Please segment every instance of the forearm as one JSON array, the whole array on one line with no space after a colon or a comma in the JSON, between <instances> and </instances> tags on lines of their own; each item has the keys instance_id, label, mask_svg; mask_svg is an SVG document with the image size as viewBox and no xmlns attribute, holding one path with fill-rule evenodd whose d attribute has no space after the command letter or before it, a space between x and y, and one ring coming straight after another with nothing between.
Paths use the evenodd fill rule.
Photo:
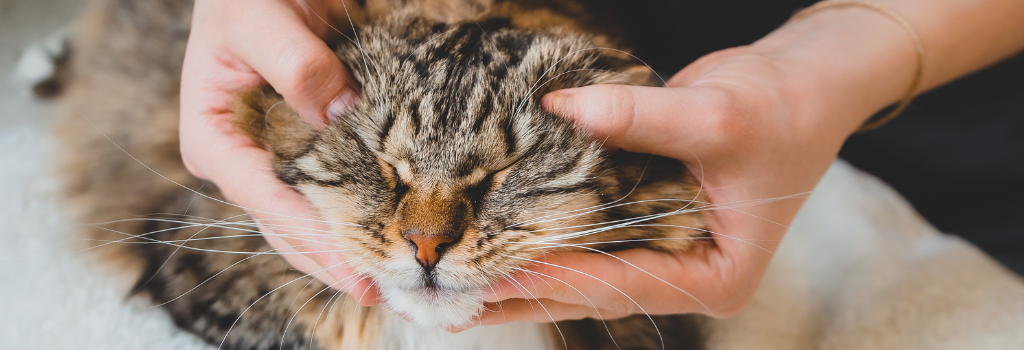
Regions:
<instances>
[{"instance_id":1,"label":"forearm","mask_svg":"<svg viewBox=\"0 0 1024 350\"><path fill-rule=\"evenodd\" d=\"M787 88L799 102L795 110L814 117L808 120L809 127L820 130L824 126L841 134L852 132L877 110L902 98L913 82L917 61L912 35L896 21L877 11L855 6L822 9L798 21L788 23L751 46L753 50L777 61L787 79ZM1017 0L958 1L954 0L876 0L878 4L888 7L905 19L919 36L925 52L922 80L919 91L930 89L1009 56L1024 47L1024 2Z\"/></svg>"},{"instance_id":2,"label":"forearm","mask_svg":"<svg viewBox=\"0 0 1024 350\"><path fill-rule=\"evenodd\" d=\"M1016 0L883 0L880 1L905 17L920 35L925 52L925 70L923 88L930 89L1010 56L1024 48L1024 1Z\"/></svg>"}]
</instances>

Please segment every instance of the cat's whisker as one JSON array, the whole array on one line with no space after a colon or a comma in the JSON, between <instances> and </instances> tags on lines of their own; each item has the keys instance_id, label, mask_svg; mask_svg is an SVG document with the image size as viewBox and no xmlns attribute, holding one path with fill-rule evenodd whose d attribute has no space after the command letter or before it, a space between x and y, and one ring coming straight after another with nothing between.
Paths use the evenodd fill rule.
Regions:
<instances>
[{"instance_id":1,"label":"cat's whisker","mask_svg":"<svg viewBox=\"0 0 1024 350\"><path fill-rule=\"evenodd\" d=\"M540 241L553 241L577 238L597 233L619 228L628 227L636 223L648 221L668 216L704 211L730 209L734 209L738 207L757 205L795 197L804 195L806 194L797 194L795 195L784 196L767 199L748 200L732 202L737 204L711 204L703 207L686 209L682 208L671 212L652 214L632 218L616 220L608 223L615 223L615 224L589 230L546 237Z\"/></svg>"},{"instance_id":2,"label":"cat's whisker","mask_svg":"<svg viewBox=\"0 0 1024 350\"><path fill-rule=\"evenodd\" d=\"M684 201L689 202L678 210L682 210L697 202L697 198L699 198L700 190L690 199L678 199L674 198L664 199L658 199L634 201L625 203L618 203L629 197L639 186L649 166L650 162L653 158L649 158L633 186L626 194L611 202L583 209L585 212L573 215L568 217L572 218L608 209L626 205L646 203L660 201ZM536 221L536 219L526 221L530 224L535 224L559 220L561 218L549 219L551 220Z\"/></svg>"},{"instance_id":3,"label":"cat's whisker","mask_svg":"<svg viewBox=\"0 0 1024 350\"><path fill-rule=\"evenodd\" d=\"M522 293L525 294L528 292L526 290L520 287L521 285L515 281L513 277L507 273L502 271L497 271L506 277L503 279L508 282L515 288ZM534 307L532 301L526 300L530 306L534 313L536 313L536 309Z\"/></svg>"},{"instance_id":4,"label":"cat's whisker","mask_svg":"<svg viewBox=\"0 0 1024 350\"><path fill-rule=\"evenodd\" d=\"M347 283L338 291L344 291L350 283L360 278L362 278L360 274L353 274L334 283L326 286L309 298L296 310L292 317L290 317L282 334L280 350L283 350L283 346L285 343L285 338L290 327L294 320L298 315L301 310L323 292L329 290L338 283L345 282ZM312 278L302 290L304 290L317 279L313 279ZM318 272L318 274L326 272L326 270ZM294 299L292 304L293 306L295 301ZM296 294L296 301L298 297Z\"/></svg>"},{"instance_id":5,"label":"cat's whisker","mask_svg":"<svg viewBox=\"0 0 1024 350\"><path fill-rule=\"evenodd\" d=\"M341 289L339 289L328 299L324 306L320 311L317 316L313 324L310 336L311 339L316 339L315 336L320 321L323 316L325 311L327 312L327 317L329 318L334 309L333 305L337 305L336 302L342 299L337 297L345 292ZM310 342L309 346L309 350L313 350L313 342Z\"/></svg>"},{"instance_id":6,"label":"cat's whisker","mask_svg":"<svg viewBox=\"0 0 1024 350\"><path fill-rule=\"evenodd\" d=\"M244 238L263 237L263 234L257 234L232 235L208 237L189 239L158 240L162 243L181 243L194 242L207 241L231 239ZM111 243L140 244L153 244L153 242L133 242L123 239L117 240L86 239L89 241ZM285 235L288 237L293 237L296 235Z\"/></svg>"},{"instance_id":7,"label":"cat's whisker","mask_svg":"<svg viewBox=\"0 0 1024 350\"><path fill-rule=\"evenodd\" d=\"M140 218L138 219L131 219L117 220L113 222L140 221L153 221L183 224L185 225L147 233L146 235L152 234L158 232L162 232L199 227L215 227L223 229L240 231L252 233L256 235L264 235L268 234L308 242L320 243L325 245L342 246L338 244L303 238L299 236L319 236L323 234L332 234L335 232L329 231L319 230L303 227L297 227L282 225L278 225L264 224L263 226L274 229L268 233L255 230L243 229L231 226L210 224L197 224L192 222L170 219L162 219ZM253 236L254 235L240 235L238 236L232 236L210 237L197 239L191 237L183 241L185 242L192 240L208 240L225 238ZM234 222L224 222L228 225L248 226L255 227L259 225L253 224L247 224L232 221ZM139 237L131 236L118 241L122 241ZM287 229L296 229L303 230L300 232L292 231ZM92 226L102 229L107 229L96 225ZM178 242L176 241L162 241L165 242Z\"/></svg>"},{"instance_id":8,"label":"cat's whisker","mask_svg":"<svg viewBox=\"0 0 1024 350\"><path fill-rule=\"evenodd\" d=\"M199 223L191 221L186 221L171 219L138 218L134 219L126 219L111 221L95 224L90 224L90 226L97 227L101 225L135 221L139 221L162 222L186 225L170 228L170 230L183 228L204 227L211 227L249 232L261 232L234 227L234 226L259 227L261 224L242 222L234 222L224 221L220 223ZM314 232L318 234L333 233L331 230L322 230L304 227L286 225L266 224L261 225L265 227L278 228L288 228L301 230L304 232ZM287 232L296 232L294 231L284 231Z\"/></svg>"},{"instance_id":9,"label":"cat's whisker","mask_svg":"<svg viewBox=\"0 0 1024 350\"><path fill-rule=\"evenodd\" d=\"M316 276L308 281L295 295L288 309L294 309L295 311L287 322L282 334L280 342L279 350L284 350L283 348L288 331L295 318L296 318L301 310L318 295L324 291L330 289L330 286L326 286L309 298L301 305L296 309L295 305L304 291L311 285L318 280L320 274L324 273L327 271L323 271L316 273ZM350 276L345 279L352 277Z\"/></svg>"},{"instance_id":10,"label":"cat's whisker","mask_svg":"<svg viewBox=\"0 0 1024 350\"><path fill-rule=\"evenodd\" d=\"M386 81L381 73L381 69L377 64L363 48L361 39L355 25L351 19L351 14L348 8L347 3L343 1L342 4L344 10L349 21L350 27L355 38L353 42L360 53L363 62L363 67L368 77L373 75L370 70L370 65L372 65L377 74L377 80L369 79L369 83L373 83L375 89L379 92L387 93L388 90L383 87ZM391 106L388 104L383 103L385 99L389 100L391 99L381 94L377 94L375 97L379 106ZM335 30L344 36L345 35L336 29Z\"/></svg>"},{"instance_id":11,"label":"cat's whisker","mask_svg":"<svg viewBox=\"0 0 1024 350\"><path fill-rule=\"evenodd\" d=\"M186 216L188 212L197 197L194 193L185 209L180 216L184 217ZM202 191L206 184L206 181L203 181L197 191Z\"/></svg>"},{"instance_id":12,"label":"cat's whisker","mask_svg":"<svg viewBox=\"0 0 1024 350\"><path fill-rule=\"evenodd\" d=\"M628 265L668 286L688 296L702 306L709 314L713 314L712 310L705 304L692 294L675 285L624 259L613 254L596 249L579 245L569 244L565 244L565 246L573 247L583 249L610 257Z\"/></svg>"},{"instance_id":13,"label":"cat's whisker","mask_svg":"<svg viewBox=\"0 0 1024 350\"><path fill-rule=\"evenodd\" d=\"M253 255L242 259L217 272L217 273L213 275L184 292L178 296L165 302L157 304L150 306L150 308L159 307L166 305L177 300L181 298L202 286L213 279L218 276L235 266L250 259L261 255L264 253L268 253L273 251L276 249L272 249L262 253Z\"/></svg>"},{"instance_id":14,"label":"cat's whisker","mask_svg":"<svg viewBox=\"0 0 1024 350\"><path fill-rule=\"evenodd\" d=\"M684 213L685 212L671 212L669 213L663 213L646 215L627 219L616 220L617 223L593 229L563 234L554 235L540 239L540 242L556 241L579 238L598 233L620 228L627 227L635 223L653 220L663 217Z\"/></svg>"},{"instance_id":15,"label":"cat's whisker","mask_svg":"<svg viewBox=\"0 0 1024 350\"><path fill-rule=\"evenodd\" d=\"M163 179L177 186L203 198L211 200L215 202L244 210L251 213L257 213L297 220L311 222L327 224L336 224L346 226L366 227L355 223L334 222L321 219L306 218L276 213L245 207L209 196L165 176L137 158L111 139L106 133L104 133L88 118L83 115L79 114L82 119L89 123L92 128L109 142L133 160L151 172Z\"/></svg>"},{"instance_id":16,"label":"cat's whisker","mask_svg":"<svg viewBox=\"0 0 1024 350\"><path fill-rule=\"evenodd\" d=\"M147 236L157 233L201 227L208 228L211 226L204 224L180 226L144 233L137 235L130 234L120 231L100 226L91 226L93 227L111 232L118 233L127 236L126 238L112 241L93 240L95 241L106 242L102 244L81 250L97 249L104 246L117 243L128 244L157 244L182 242L182 246L191 241L198 241L229 238L235 238L247 236L261 236L266 234L259 231L250 230L228 227L219 227L225 229L253 233L253 235L223 236L202 238L191 238L196 235L184 240L158 240ZM295 240L310 242L315 243L309 245L326 245L339 247L343 247L343 245L302 238L298 236L316 236L320 234L284 234L272 233L275 235L289 238ZM131 239L142 239L149 242L132 242Z\"/></svg>"},{"instance_id":17,"label":"cat's whisker","mask_svg":"<svg viewBox=\"0 0 1024 350\"><path fill-rule=\"evenodd\" d=\"M372 279L370 279L370 282L367 287L361 294L360 297L356 300L360 300L367 295L365 294L368 293L372 287L376 285L376 281Z\"/></svg>"},{"instance_id":18,"label":"cat's whisker","mask_svg":"<svg viewBox=\"0 0 1024 350\"><path fill-rule=\"evenodd\" d=\"M292 316L289 318L283 331L280 340L279 350L284 350L283 346L284 346L287 335L295 318L297 317L303 308L315 299L322 293L331 289L332 287L329 285L323 288L312 296L308 298L305 302L296 309ZM302 290L303 291L311 284L313 280L312 280L305 285ZM292 306L294 306L294 302L297 301L299 295L297 295L295 300L293 300Z\"/></svg>"},{"instance_id":19,"label":"cat's whisker","mask_svg":"<svg viewBox=\"0 0 1024 350\"><path fill-rule=\"evenodd\" d=\"M750 245L760 249L770 254L775 254L771 250L756 244L752 241L765 241L776 242L780 240L749 240L728 235L702 228L681 225L663 224L649 224L627 225L623 226L615 225L607 230L622 228L653 227L672 227L689 229L697 231L701 231L722 238L736 240ZM607 231L603 228L591 230L581 231L586 234L580 235L577 233L571 233L572 237L566 239L577 238L592 234ZM522 243L545 244L552 241L563 240L565 239L545 239L535 242L508 242L511 243ZM672 239L695 239L700 237L669 237ZM641 241L643 240L624 240L622 241L612 241L615 242ZM597 244L597 242L591 242L587 244ZM708 238L715 239L713 236ZM651 240L660 240L658 239L648 239ZM580 225L584 227L589 225Z\"/></svg>"},{"instance_id":20,"label":"cat's whisker","mask_svg":"<svg viewBox=\"0 0 1024 350\"><path fill-rule=\"evenodd\" d=\"M175 244L139 235L135 235L107 228L99 227L101 229L149 241L150 242L133 242L127 241L118 243L129 244L164 244L190 250L216 253L239 254L247 255L258 254L261 252L248 252L221 250L208 249L186 246L182 244ZM312 252L304 252L298 251L294 252L274 253L274 255L308 254L330 252L343 252L353 250L351 249L340 249L338 250L319 250ZM300 245L294 245L291 247L317 246L323 243L318 241L313 241L318 244Z\"/></svg>"},{"instance_id":21,"label":"cat's whisker","mask_svg":"<svg viewBox=\"0 0 1024 350\"><path fill-rule=\"evenodd\" d=\"M357 282L367 276L361 272L349 277L356 277L340 289L347 290L350 285ZM356 298L357 301L362 299L372 288L372 287L376 285L376 281L372 279L369 279L370 282L360 295L359 298ZM347 306L348 298L343 303L342 307Z\"/></svg>"},{"instance_id":22,"label":"cat's whisker","mask_svg":"<svg viewBox=\"0 0 1024 350\"><path fill-rule=\"evenodd\" d=\"M703 240L712 240L715 238L709 237L701 237L667 237L657 238L635 239L614 240L579 243L572 243L576 245L605 245L623 243L650 242L673 240L698 241ZM515 244L534 245L538 245L541 247L531 248L529 250L541 250L548 249L553 246L557 247L562 245L565 243L534 242L509 242Z\"/></svg>"},{"instance_id":23,"label":"cat's whisker","mask_svg":"<svg viewBox=\"0 0 1024 350\"><path fill-rule=\"evenodd\" d=\"M735 240L756 247L769 254L774 255L773 251L752 242L778 242L781 240L775 239L753 239L741 238L705 229L679 225L661 224L646 224L642 225L629 226L632 227L670 227L685 228L705 232L717 237L706 237L713 240L724 239Z\"/></svg>"},{"instance_id":24,"label":"cat's whisker","mask_svg":"<svg viewBox=\"0 0 1024 350\"><path fill-rule=\"evenodd\" d=\"M777 242L781 240L759 239L761 240L746 239L742 239L730 237L719 238L700 236L694 237L669 237L651 238L598 241L578 243L571 243L578 245L606 245L624 243L649 242L676 240L694 241L722 239L755 242L753 241L764 242ZM542 246L534 249L544 249L553 245L557 246L565 243L539 242L507 242L510 244L537 245Z\"/></svg>"},{"instance_id":25,"label":"cat's whisker","mask_svg":"<svg viewBox=\"0 0 1024 350\"><path fill-rule=\"evenodd\" d=\"M585 276L593 279L613 289L622 295L637 307L647 317L658 334L662 350L665 349L664 340L658 327L652 316L637 302L631 297L615 286L593 275L574 269L568 267L537 260L514 256L506 256L510 258L516 259L538 264L555 267L578 273ZM646 272L646 271L637 267L640 271ZM701 305L705 305L698 300L697 300ZM626 262L632 266L636 267L630 263ZM656 276L650 275L656 278Z\"/></svg>"},{"instance_id":26,"label":"cat's whisker","mask_svg":"<svg viewBox=\"0 0 1024 350\"><path fill-rule=\"evenodd\" d=\"M315 11L311 7L306 0L300 2L307 10L315 16L324 24L330 28L343 37L351 41L353 40L346 35L346 34L335 27L329 22L322 17ZM348 18L353 30L353 33L355 33L354 23L352 23L350 15L348 12L347 3L343 2L342 3L346 13L346 18Z\"/></svg>"},{"instance_id":27,"label":"cat's whisker","mask_svg":"<svg viewBox=\"0 0 1024 350\"><path fill-rule=\"evenodd\" d=\"M277 102L270 106L264 114L263 119L264 124L264 128L269 128L271 124L270 121L270 115L274 108L275 108L280 105L286 103L284 102L286 101L282 100ZM205 186L205 181L203 183ZM193 194L193 198L194 200L194 196Z\"/></svg>"},{"instance_id":28,"label":"cat's whisker","mask_svg":"<svg viewBox=\"0 0 1024 350\"><path fill-rule=\"evenodd\" d=\"M338 264L332 265L322 269L309 273L303 275L283 284L264 294L258 298L238 315L235 320L225 333L217 349L222 349L231 331L241 318L257 303L271 294L299 280L311 277L313 274L343 265L346 262L339 262Z\"/></svg>"},{"instance_id":29,"label":"cat's whisker","mask_svg":"<svg viewBox=\"0 0 1024 350\"><path fill-rule=\"evenodd\" d=\"M557 281L571 288L578 293L590 304L597 314L599 319L616 348L621 350L621 348L618 344L606 321L600 311L589 297L588 297L581 291L567 282L552 276L542 273L520 268L514 268L514 269L525 273L528 275L537 275ZM544 281L548 283L543 279L540 280Z\"/></svg>"},{"instance_id":30,"label":"cat's whisker","mask_svg":"<svg viewBox=\"0 0 1024 350\"><path fill-rule=\"evenodd\" d=\"M615 228L626 227L615 225L626 222L633 222L634 220L654 217L654 214L650 214L644 216L620 219L609 221L584 224L572 226L554 227L531 230L527 230L527 232L534 233L548 232L552 231L557 232L562 232L573 229L592 227L598 227L591 230L600 230L606 228ZM582 232L590 232L588 231L579 231ZM602 230L597 232L603 232ZM575 233L569 233L570 235Z\"/></svg>"},{"instance_id":31,"label":"cat's whisker","mask_svg":"<svg viewBox=\"0 0 1024 350\"><path fill-rule=\"evenodd\" d=\"M186 242L180 245L170 244L175 247L167 256L161 264L150 276L150 278L138 285L141 286L145 286L155 278L172 259L178 252L189 240L194 238L209 228L209 226L205 226L197 231L186 239ZM239 215L233 216L225 219L217 223L219 223L245 214L241 214ZM152 238L148 237L140 237L146 240L153 240ZM198 194L198 191L194 192ZM194 200L194 194L193 197Z\"/></svg>"},{"instance_id":32,"label":"cat's whisker","mask_svg":"<svg viewBox=\"0 0 1024 350\"><path fill-rule=\"evenodd\" d=\"M541 300L538 298L523 285L504 272L500 272L504 274L513 285L514 286L518 285L516 288L531 298L526 299L529 304L536 314L536 309L533 308L531 300L536 300L537 303L546 314L547 314L556 330L559 334L563 341L563 345L566 349L568 348L567 341L565 337L552 314L547 309L543 304Z\"/></svg>"},{"instance_id":33,"label":"cat's whisker","mask_svg":"<svg viewBox=\"0 0 1024 350\"><path fill-rule=\"evenodd\" d=\"M655 202L691 202L691 200L683 199L650 199L648 200L641 200L615 204L613 203L606 203L605 205L597 206L591 206L593 207L577 210L583 210L590 209L585 212L563 217L537 221L528 221L518 224L511 225L505 228L538 224L562 220L566 218L575 218L584 215L629 205L643 204ZM685 209L685 207L679 209Z\"/></svg>"},{"instance_id":34,"label":"cat's whisker","mask_svg":"<svg viewBox=\"0 0 1024 350\"><path fill-rule=\"evenodd\" d=\"M536 222L536 220L561 215L578 211L583 211L585 212L572 217L574 217L591 213L602 210L605 208L612 208L620 206L619 202L623 201L631 195L638 187L642 178L646 172L650 159L641 171L637 181L629 191L619 198L613 201L589 207L547 215L532 219L524 222L511 225L505 228L520 226L526 224L533 224L547 222L545 221Z\"/></svg>"}]
</instances>

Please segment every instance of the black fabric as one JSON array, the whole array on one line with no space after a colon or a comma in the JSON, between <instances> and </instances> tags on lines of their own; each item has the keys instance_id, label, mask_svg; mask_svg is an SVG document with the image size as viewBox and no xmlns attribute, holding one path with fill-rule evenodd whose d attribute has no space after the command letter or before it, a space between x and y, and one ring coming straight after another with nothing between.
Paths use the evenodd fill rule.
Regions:
<instances>
[{"instance_id":1,"label":"black fabric","mask_svg":"<svg viewBox=\"0 0 1024 350\"><path fill-rule=\"evenodd\" d=\"M977 245L1019 274L1024 274L1024 170L1024 54L920 96L904 114L880 129L851 137L840 153L840 157L886 181L910 201L926 219L943 231L959 235ZM719 0L713 1L591 0L589 4L625 22L627 40L636 50L636 55L668 77L692 61L712 51L751 43L782 24L797 10L815 1L760 1Z\"/></svg>"}]
</instances>

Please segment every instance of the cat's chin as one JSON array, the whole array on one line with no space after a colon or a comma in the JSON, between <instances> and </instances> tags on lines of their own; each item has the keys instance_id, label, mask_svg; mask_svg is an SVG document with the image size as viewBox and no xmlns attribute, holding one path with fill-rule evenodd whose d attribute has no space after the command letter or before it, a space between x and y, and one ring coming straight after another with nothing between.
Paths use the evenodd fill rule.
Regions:
<instances>
[{"instance_id":1,"label":"cat's chin","mask_svg":"<svg viewBox=\"0 0 1024 350\"><path fill-rule=\"evenodd\" d=\"M404 315L406 319L421 326L442 328L465 325L472 322L476 316L483 311L483 293L478 290L454 290L421 288L415 289L383 288L382 293L388 306L394 311Z\"/></svg>"}]
</instances>

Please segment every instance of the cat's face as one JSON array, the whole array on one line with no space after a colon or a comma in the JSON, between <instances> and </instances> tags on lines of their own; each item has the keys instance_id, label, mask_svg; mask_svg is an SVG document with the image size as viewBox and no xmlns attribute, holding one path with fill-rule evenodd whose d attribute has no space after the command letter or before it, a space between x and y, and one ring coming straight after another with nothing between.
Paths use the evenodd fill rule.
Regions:
<instances>
[{"instance_id":1,"label":"cat's face","mask_svg":"<svg viewBox=\"0 0 1024 350\"><path fill-rule=\"evenodd\" d=\"M442 24L419 20L401 25L370 27L360 32L359 44L342 44L338 54L362 86L361 100L321 132L290 132L283 125L270 132L268 146L276 155L275 168L280 178L299 189L330 222L347 265L371 278L382 292L388 306L422 325L463 325L482 310L482 293L490 285L516 273L545 251L564 249L564 244L608 240L607 232L586 226L614 220L613 210L598 210L600 205L619 200L639 183L639 176L610 165L599 146L566 122L541 110L539 96L557 89L603 83L627 83L633 80L619 60L593 48L588 38L554 32L528 32L509 29L506 22ZM669 189L661 197L687 198L686 189ZM682 178L683 171L676 167L671 178ZM652 205L632 215L651 214Z\"/></svg>"}]
</instances>

